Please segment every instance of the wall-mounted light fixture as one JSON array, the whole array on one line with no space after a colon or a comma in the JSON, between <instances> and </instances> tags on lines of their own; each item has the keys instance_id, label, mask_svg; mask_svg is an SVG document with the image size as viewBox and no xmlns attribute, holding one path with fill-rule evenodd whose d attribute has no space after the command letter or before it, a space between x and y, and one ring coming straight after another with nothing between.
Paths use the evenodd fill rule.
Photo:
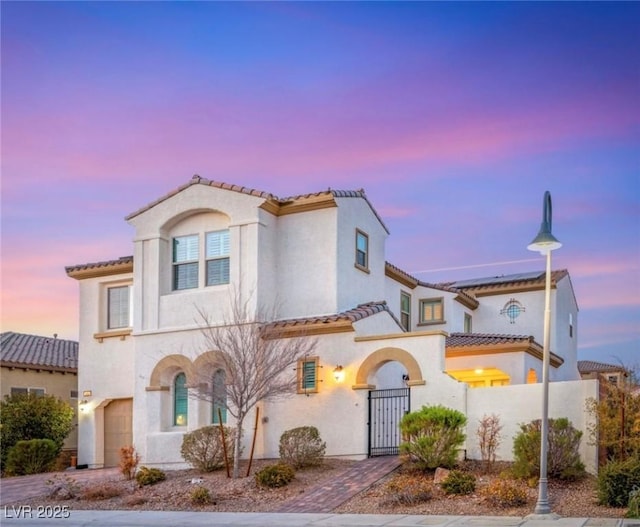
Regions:
<instances>
[{"instance_id":1,"label":"wall-mounted light fixture","mask_svg":"<svg viewBox=\"0 0 640 527\"><path fill-rule=\"evenodd\" d=\"M344 378L345 375L344 370L342 365L338 365L333 371L334 378L337 383L343 382Z\"/></svg>"},{"instance_id":2,"label":"wall-mounted light fixture","mask_svg":"<svg viewBox=\"0 0 640 527\"><path fill-rule=\"evenodd\" d=\"M87 408L88 403L87 399L84 399L79 402L79 409L81 412L85 412Z\"/></svg>"},{"instance_id":3,"label":"wall-mounted light fixture","mask_svg":"<svg viewBox=\"0 0 640 527\"><path fill-rule=\"evenodd\" d=\"M82 395L86 398L87 397L91 397L92 395L92 391L90 390L84 390Z\"/></svg>"}]
</instances>

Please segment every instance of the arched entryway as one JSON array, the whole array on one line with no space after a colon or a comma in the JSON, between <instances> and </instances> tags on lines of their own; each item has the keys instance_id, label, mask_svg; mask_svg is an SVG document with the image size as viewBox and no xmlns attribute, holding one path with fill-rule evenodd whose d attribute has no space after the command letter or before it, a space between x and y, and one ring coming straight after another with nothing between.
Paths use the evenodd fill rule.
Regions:
<instances>
[{"instance_id":1,"label":"arched entryway","mask_svg":"<svg viewBox=\"0 0 640 527\"><path fill-rule=\"evenodd\" d=\"M376 351L367 357L360 366L356 375L356 384L353 389L368 389L368 453L369 457L398 454L401 437L399 426L400 421L404 415L410 411L410 386L425 385L419 365L413 356L406 351L399 348L388 347ZM393 375L392 380L377 376L383 369L388 371L388 375ZM397 368L387 368L391 363L397 363ZM384 389L376 389L381 381L384 385ZM378 380L374 385L373 379Z\"/></svg>"}]
</instances>

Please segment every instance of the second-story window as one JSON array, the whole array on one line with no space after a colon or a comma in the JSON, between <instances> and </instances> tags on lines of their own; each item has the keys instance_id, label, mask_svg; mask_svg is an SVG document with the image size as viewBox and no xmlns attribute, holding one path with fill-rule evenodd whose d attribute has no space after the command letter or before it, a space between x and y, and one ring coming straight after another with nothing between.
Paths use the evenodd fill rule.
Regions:
<instances>
[{"instance_id":1,"label":"second-story window","mask_svg":"<svg viewBox=\"0 0 640 527\"><path fill-rule=\"evenodd\" d=\"M472 317L469 313L465 313L464 316L464 332L467 333L472 333Z\"/></svg>"},{"instance_id":2,"label":"second-story window","mask_svg":"<svg viewBox=\"0 0 640 527\"><path fill-rule=\"evenodd\" d=\"M368 271L369 250L368 243L369 242L368 235L362 231L356 228L355 266L365 271Z\"/></svg>"},{"instance_id":3,"label":"second-story window","mask_svg":"<svg viewBox=\"0 0 640 527\"><path fill-rule=\"evenodd\" d=\"M424 299L420 300L420 324L427 324L440 323L444 322L443 298L432 298L428 299Z\"/></svg>"},{"instance_id":4,"label":"second-story window","mask_svg":"<svg viewBox=\"0 0 640 527\"><path fill-rule=\"evenodd\" d=\"M107 297L108 306L107 329L113 329L126 328L131 326L130 291L130 286L124 285L125 286L109 287Z\"/></svg>"},{"instance_id":5,"label":"second-story window","mask_svg":"<svg viewBox=\"0 0 640 527\"><path fill-rule=\"evenodd\" d=\"M173 239L173 290L179 290L199 287L198 286L199 248L198 235L189 235L187 236L180 236Z\"/></svg>"},{"instance_id":6,"label":"second-story window","mask_svg":"<svg viewBox=\"0 0 640 527\"><path fill-rule=\"evenodd\" d=\"M183 236L178 236L173 239L173 290L191 289L206 286L229 284L230 280L230 238L229 229L214 231L203 233L204 247L200 243L200 235L196 234ZM204 276L204 281L199 277Z\"/></svg>"},{"instance_id":7,"label":"second-story window","mask_svg":"<svg viewBox=\"0 0 640 527\"><path fill-rule=\"evenodd\" d=\"M206 234L206 285L220 285L229 283L229 256L230 252L229 233L228 229L223 231L210 232Z\"/></svg>"},{"instance_id":8,"label":"second-story window","mask_svg":"<svg viewBox=\"0 0 640 527\"><path fill-rule=\"evenodd\" d=\"M401 304L400 308L401 314L401 324L405 331L410 331L411 315L411 296L405 292L401 292Z\"/></svg>"}]
</instances>

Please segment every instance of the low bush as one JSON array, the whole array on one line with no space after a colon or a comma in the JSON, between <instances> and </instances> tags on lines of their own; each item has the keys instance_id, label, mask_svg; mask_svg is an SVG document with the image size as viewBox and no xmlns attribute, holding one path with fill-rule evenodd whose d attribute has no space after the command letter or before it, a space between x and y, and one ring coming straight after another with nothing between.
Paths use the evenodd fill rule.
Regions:
<instances>
[{"instance_id":1,"label":"low bush","mask_svg":"<svg viewBox=\"0 0 640 527\"><path fill-rule=\"evenodd\" d=\"M145 466L141 466L135 477L135 478L140 487L141 486L152 485L157 483L166 479L166 475L162 470L155 468L150 468Z\"/></svg>"},{"instance_id":2,"label":"low bush","mask_svg":"<svg viewBox=\"0 0 640 527\"><path fill-rule=\"evenodd\" d=\"M459 450L465 439L463 429L468 419L459 411L439 405L437 406L424 406L419 410L405 415L400 422L400 429L402 433L403 441L400 446L401 452L417 463L423 469L429 470L439 467L451 468L456 463Z\"/></svg>"},{"instance_id":3,"label":"low bush","mask_svg":"<svg viewBox=\"0 0 640 527\"><path fill-rule=\"evenodd\" d=\"M33 439L29 440L19 441L10 448L7 454L6 469L7 475L16 475L14 476L34 474L45 472L52 470L57 458L59 448L54 441L47 439Z\"/></svg>"},{"instance_id":4,"label":"low bush","mask_svg":"<svg viewBox=\"0 0 640 527\"><path fill-rule=\"evenodd\" d=\"M582 432L574 428L568 419L564 418L549 419L547 473L549 478L554 478L564 480L575 480L585 475L584 466L580 459L579 449ZM529 423L520 425L520 431L515 438L513 447L514 457L513 472L516 477L529 478L538 475L540 470L541 420L536 420Z\"/></svg>"},{"instance_id":5,"label":"low bush","mask_svg":"<svg viewBox=\"0 0 640 527\"><path fill-rule=\"evenodd\" d=\"M433 495L433 487L431 482L422 475L400 474L392 479L384 488L384 495L381 501L381 506L412 505L429 501Z\"/></svg>"},{"instance_id":6,"label":"low bush","mask_svg":"<svg viewBox=\"0 0 640 527\"><path fill-rule=\"evenodd\" d=\"M640 488L640 458L633 457L623 461L611 461L604 466L600 468L598 475L598 497L600 504L616 507L623 507L628 505L630 494L634 489Z\"/></svg>"},{"instance_id":7,"label":"low bush","mask_svg":"<svg viewBox=\"0 0 640 527\"><path fill-rule=\"evenodd\" d=\"M191 491L190 498L192 504L197 505L207 505L212 503L212 498L210 492L206 487L198 486Z\"/></svg>"},{"instance_id":8,"label":"low bush","mask_svg":"<svg viewBox=\"0 0 640 527\"><path fill-rule=\"evenodd\" d=\"M270 488L276 488L285 486L293 480L295 476L295 470L290 466L283 463L280 463L266 466L255 474L256 482L260 485Z\"/></svg>"},{"instance_id":9,"label":"low bush","mask_svg":"<svg viewBox=\"0 0 640 527\"><path fill-rule=\"evenodd\" d=\"M134 447L131 445L120 448L120 455L119 468L121 472L127 480L133 480L139 461L139 456Z\"/></svg>"},{"instance_id":10,"label":"low bush","mask_svg":"<svg viewBox=\"0 0 640 527\"><path fill-rule=\"evenodd\" d=\"M640 488L635 488L629 495L628 511L625 516L628 518L640 519Z\"/></svg>"},{"instance_id":11,"label":"low bush","mask_svg":"<svg viewBox=\"0 0 640 527\"><path fill-rule=\"evenodd\" d=\"M482 490L482 494L491 505L504 508L509 507L513 507L523 505L527 503L527 491L515 482L504 479L497 479Z\"/></svg>"},{"instance_id":12,"label":"low bush","mask_svg":"<svg viewBox=\"0 0 640 527\"><path fill-rule=\"evenodd\" d=\"M441 487L445 492L447 494L464 495L474 493L476 486L476 479L474 475L469 473L463 472L459 470L452 470L441 483Z\"/></svg>"},{"instance_id":13,"label":"low bush","mask_svg":"<svg viewBox=\"0 0 640 527\"><path fill-rule=\"evenodd\" d=\"M224 457L224 448L221 431L219 425L211 425L193 431L184 435L181 451L182 457L196 469L202 472L211 472L224 466L225 462ZM233 455L233 451L235 439L235 430L228 427L224 427L224 434L227 454L231 462Z\"/></svg>"},{"instance_id":14,"label":"low bush","mask_svg":"<svg viewBox=\"0 0 640 527\"><path fill-rule=\"evenodd\" d=\"M321 440L319 433L316 427L310 426L304 426L285 431L280 438L279 449L281 461L297 469L312 466L316 466L322 464L326 449L326 443Z\"/></svg>"},{"instance_id":15,"label":"low bush","mask_svg":"<svg viewBox=\"0 0 640 527\"><path fill-rule=\"evenodd\" d=\"M122 493L122 489L113 483L103 482L85 488L81 494L81 499L89 501L95 501L104 500L120 496Z\"/></svg>"}]
</instances>

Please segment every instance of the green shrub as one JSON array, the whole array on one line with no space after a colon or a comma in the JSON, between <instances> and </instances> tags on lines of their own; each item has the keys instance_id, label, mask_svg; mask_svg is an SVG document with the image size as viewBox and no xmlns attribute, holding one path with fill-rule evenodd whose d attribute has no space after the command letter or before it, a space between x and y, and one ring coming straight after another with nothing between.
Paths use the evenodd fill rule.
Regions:
<instances>
[{"instance_id":1,"label":"green shrub","mask_svg":"<svg viewBox=\"0 0 640 527\"><path fill-rule=\"evenodd\" d=\"M640 519L640 488L635 488L629 495L628 510L625 517L629 518Z\"/></svg>"},{"instance_id":2,"label":"green shrub","mask_svg":"<svg viewBox=\"0 0 640 527\"><path fill-rule=\"evenodd\" d=\"M483 495L489 504L499 507L513 507L523 505L527 503L527 494L526 490L514 482L503 479L497 479L482 490Z\"/></svg>"},{"instance_id":3,"label":"green shrub","mask_svg":"<svg viewBox=\"0 0 640 527\"><path fill-rule=\"evenodd\" d=\"M432 483L423 476L418 474L400 474L387 483L384 489L384 495L380 505L386 506L405 505L412 505L425 502L431 499L433 495L433 490Z\"/></svg>"},{"instance_id":4,"label":"green shrub","mask_svg":"<svg viewBox=\"0 0 640 527\"><path fill-rule=\"evenodd\" d=\"M472 474L463 472L459 470L452 470L442 482L441 485L446 494L464 495L473 493L475 491L476 483L476 477Z\"/></svg>"},{"instance_id":5,"label":"green shrub","mask_svg":"<svg viewBox=\"0 0 640 527\"><path fill-rule=\"evenodd\" d=\"M321 440L318 429L312 426L304 426L285 431L280 438L279 449L281 461L297 469L309 466L314 466L322 464L326 449L326 443Z\"/></svg>"},{"instance_id":6,"label":"green shrub","mask_svg":"<svg viewBox=\"0 0 640 527\"><path fill-rule=\"evenodd\" d=\"M55 442L49 439L34 439L30 440L19 441L9 449L6 462L6 473L9 475L22 475L35 474L50 471L54 466L58 453L58 447Z\"/></svg>"},{"instance_id":7,"label":"green shrub","mask_svg":"<svg viewBox=\"0 0 640 527\"><path fill-rule=\"evenodd\" d=\"M271 488L276 488L285 486L293 480L295 476L295 470L290 466L283 463L279 463L277 464L265 466L262 470L258 471L255 476L256 482L260 485Z\"/></svg>"},{"instance_id":8,"label":"green shrub","mask_svg":"<svg viewBox=\"0 0 640 527\"><path fill-rule=\"evenodd\" d=\"M182 457L196 469L202 472L211 472L224 466L224 448L220 428L217 424L200 428L184 435L181 450ZM235 430L228 427L224 427L224 431L227 455L232 463L235 438Z\"/></svg>"},{"instance_id":9,"label":"green shrub","mask_svg":"<svg viewBox=\"0 0 640 527\"><path fill-rule=\"evenodd\" d=\"M166 475L162 470L155 468L150 468L142 465L136 475L136 480L140 487L141 486L152 485L157 483L166 479Z\"/></svg>"},{"instance_id":10,"label":"green shrub","mask_svg":"<svg viewBox=\"0 0 640 527\"><path fill-rule=\"evenodd\" d=\"M451 467L456 463L458 452L465 439L465 435L462 430L466 423L467 419L461 412L438 405L439 406L423 406L421 410L407 414L401 419L400 426L404 442L400 445L401 452L407 455L423 469L434 469L438 467Z\"/></svg>"},{"instance_id":11,"label":"green shrub","mask_svg":"<svg viewBox=\"0 0 640 527\"><path fill-rule=\"evenodd\" d=\"M584 475L584 466L580 459L579 448L582 435L581 431L575 429L567 418L549 419L548 440L547 474L549 478L554 478L564 480L576 480ZM536 420L529 423L520 425L521 430L515 438L513 447L514 457L513 472L516 477L527 478L533 477L539 474L540 468L541 420Z\"/></svg>"},{"instance_id":12,"label":"green shrub","mask_svg":"<svg viewBox=\"0 0 640 527\"><path fill-rule=\"evenodd\" d=\"M630 497L630 493L635 489L640 488L640 458L636 457L632 457L624 461L611 461L604 466L600 468L598 475L598 499L601 504L616 507L622 507L627 506Z\"/></svg>"},{"instance_id":13,"label":"green shrub","mask_svg":"<svg viewBox=\"0 0 640 527\"><path fill-rule=\"evenodd\" d=\"M73 428L73 421L74 411L68 403L51 395L40 396L35 394L16 394L6 396L0 403L0 443L2 447L0 451L0 468L4 468L10 448L19 441L37 439L50 439L56 444L56 456L60 453L64 441Z\"/></svg>"},{"instance_id":14,"label":"green shrub","mask_svg":"<svg viewBox=\"0 0 640 527\"><path fill-rule=\"evenodd\" d=\"M195 505L207 505L212 503L212 498L210 492L206 487L198 486L191 491L190 497L191 503Z\"/></svg>"}]
</instances>

